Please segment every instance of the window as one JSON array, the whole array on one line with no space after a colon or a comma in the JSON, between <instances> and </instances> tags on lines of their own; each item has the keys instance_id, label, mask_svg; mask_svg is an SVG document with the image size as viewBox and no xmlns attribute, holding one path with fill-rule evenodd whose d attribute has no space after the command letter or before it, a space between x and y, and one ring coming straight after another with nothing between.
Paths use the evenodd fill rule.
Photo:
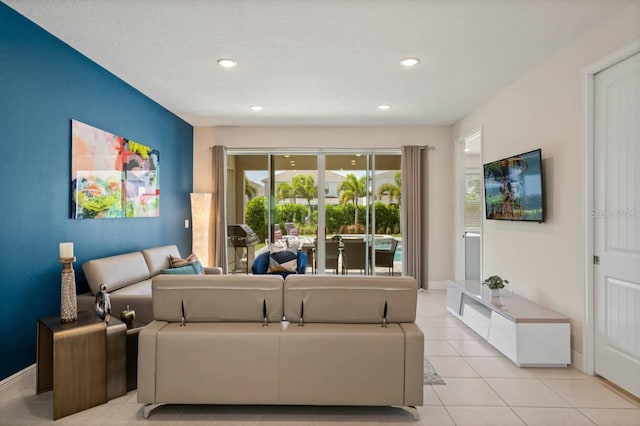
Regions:
<instances>
[{"instance_id":1,"label":"window","mask_svg":"<svg viewBox=\"0 0 640 426\"><path fill-rule=\"evenodd\" d=\"M482 193L481 195L482 185L481 174L476 172L467 172L465 175L465 202L464 206L465 222L465 231L477 232L480 230L482 218Z\"/></svg>"},{"instance_id":2,"label":"window","mask_svg":"<svg viewBox=\"0 0 640 426\"><path fill-rule=\"evenodd\" d=\"M251 248L257 254L267 249L266 241L294 242L307 252L308 273L399 274L402 262L402 238L400 226L401 188L400 170L401 156L396 152L334 150L325 152L276 150L265 154L239 150L228 152L227 220L229 224L247 224L257 236L259 243ZM325 250L328 241L358 240L365 242L363 253L364 267L350 268L355 264L354 255L349 260L341 244L336 245L336 253L334 258ZM383 264L386 252L378 256L378 248L389 252L389 260ZM250 264L254 257L248 255Z\"/></svg>"}]
</instances>

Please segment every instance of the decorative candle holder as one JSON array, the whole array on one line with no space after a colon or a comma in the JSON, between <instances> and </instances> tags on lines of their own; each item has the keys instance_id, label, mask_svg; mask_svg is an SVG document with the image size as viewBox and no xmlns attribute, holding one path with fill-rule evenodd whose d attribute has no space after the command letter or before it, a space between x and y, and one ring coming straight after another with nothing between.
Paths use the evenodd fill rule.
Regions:
<instances>
[{"instance_id":1,"label":"decorative candle holder","mask_svg":"<svg viewBox=\"0 0 640 426\"><path fill-rule=\"evenodd\" d=\"M64 266L61 273L61 310L60 317L62 323L77 321L77 301L74 269L72 264L76 261L76 256L68 258L59 258L59 262Z\"/></svg>"}]
</instances>

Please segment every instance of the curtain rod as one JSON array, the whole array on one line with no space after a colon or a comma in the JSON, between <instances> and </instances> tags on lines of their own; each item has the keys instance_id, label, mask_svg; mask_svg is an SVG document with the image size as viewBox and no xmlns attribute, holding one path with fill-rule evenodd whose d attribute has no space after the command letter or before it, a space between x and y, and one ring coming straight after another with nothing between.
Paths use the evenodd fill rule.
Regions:
<instances>
[{"instance_id":1,"label":"curtain rod","mask_svg":"<svg viewBox=\"0 0 640 426\"><path fill-rule=\"evenodd\" d=\"M327 151L333 151L338 152L341 150L357 151L357 149L350 148L344 149L346 148L328 148L324 149L311 149L306 151L314 152L326 150ZM302 152L305 150L295 149L289 150L286 148L276 148L271 152L282 152L287 151L298 152ZM421 145L420 148L429 151L436 151L436 146L425 145ZM237 148L231 150L253 150L258 148ZM388 151L382 148L380 149L374 149L375 152L377 150L382 151ZM207 149L213 150L214 146L211 146ZM263 148L259 148L262 150Z\"/></svg>"}]
</instances>

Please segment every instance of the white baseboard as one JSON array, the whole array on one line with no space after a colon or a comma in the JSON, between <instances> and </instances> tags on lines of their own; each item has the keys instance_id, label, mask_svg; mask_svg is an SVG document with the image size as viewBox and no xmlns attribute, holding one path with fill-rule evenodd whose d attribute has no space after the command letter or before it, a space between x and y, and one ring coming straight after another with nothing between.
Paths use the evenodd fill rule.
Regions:
<instances>
[{"instance_id":1,"label":"white baseboard","mask_svg":"<svg viewBox=\"0 0 640 426\"><path fill-rule=\"evenodd\" d=\"M431 290L446 290L446 281L428 281L428 289Z\"/></svg>"},{"instance_id":2,"label":"white baseboard","mask_svg":"<svg viewBox=\"0 0 640 426\"><path fill-rule=\"evenodd\" d=\"M572 350L571 353L572 367L586 374L585 372L583 355L578 353L574 350Z\"/></svg>"},{"instance_id":3,"label":"white baseboard","mask_svg":"<svg viewBox=\"0 0 640 426\"><path fill-rule=\"evenodd\" d=\"M1 381L0 382L0 403L7 401L25 390L31 390L35 393L36 369L36 363L28 367Z\"/></svg>"}]
</instances>

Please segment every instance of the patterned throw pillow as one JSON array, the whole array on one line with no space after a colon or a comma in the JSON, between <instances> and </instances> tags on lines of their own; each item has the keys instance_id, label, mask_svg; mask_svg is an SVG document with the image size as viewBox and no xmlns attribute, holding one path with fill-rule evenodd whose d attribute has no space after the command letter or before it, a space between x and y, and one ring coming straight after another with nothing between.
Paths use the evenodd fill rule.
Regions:
<instances>
[{"instance_id":1,"label":"patterned throw pillow","mask_svg":"<svg viewBox=\"0 0 640 426\"><path fill-rule=\"evenodd\" d=\"M269 261L268 273L297 273L297 250L293 249L288 250L284 250L275 251L273 250L270 252Z\"/></svg>"},{"instance_id":2,"label":"patterned throw pillow","mask_svg":"<svg viewBox=\"0 0 640 426\"><path fill-rule=\"evenodd\" d=\"M170 255L169 258L171 268L178 268L186 266L193 266L197 272L197 274L204 274L204 269L197 256L193 253L184 259Z\"/></svg>"}]
</instances>

